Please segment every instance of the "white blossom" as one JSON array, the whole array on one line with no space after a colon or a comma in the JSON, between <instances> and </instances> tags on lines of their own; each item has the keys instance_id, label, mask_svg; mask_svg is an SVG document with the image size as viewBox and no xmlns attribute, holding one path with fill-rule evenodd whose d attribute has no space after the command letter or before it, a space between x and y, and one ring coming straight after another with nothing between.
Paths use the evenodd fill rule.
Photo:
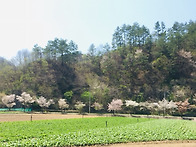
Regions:
<instances>
[{"instance_id":1,"label":"white blossom","mask_svg":"<svg viewBox=\"0 0 196 147\"><path fill-rule=\"evenodd\" d=\"M15 94L11 94L13 95L7 95L2 98L2 100L3 104L5 104L8 108L12 108L15 104L16 106L15 99Z\"/></svg>"},{"instance_id":2,"label":"white blossom","mask_svg":"<svg viewBox=\"0 0 196 147\"><path fill-rule=\"evenodd\" d=\"M129 106L130 106L134 107L139 106L139 105L140 104L135 101L129 100L125 100L127 108Z\"/></svg>"},{"instance_id":3,"label":"white blossom","mask_svg":"<svg viewBox=\"0 0 196 147\"><path fill-rule=\"evenodd\" d=\"M37 103L38 103L40 107L44 107L48 108L51 104L54 104L54 101L52 99L48 100L48 103L46 99L46 97L45 99L42 95L38 100L37 98Z\"/></svg>"},{"instance_id":4,"label":"white blossom","mask_svg":"<svg viewBox=\"0 0 196 147\"><path fill-rule=\"evenodd\" d=\"M171 101L170 101L167 107L169 108L167 109L176 109L178 107L175 102Z\"/></svg>"},{"instance_id":5,"label":"white blossom","mask_svg":"<svg viewBox=\"0 0 196 147\"><path fill-rule=\"evenodd\" d=\"M175 104L173 101L170 101L170 102L164 98L163 100L158 102L159 106L158 109L162 111L163 111L164 115L166 111L170 111L171 112L175 109L177 108L176 102Z\"/></svg>"},{"instance_id":6,"label":"white blossom","mask_svg":"<svg viewBox=\"0 0 196 147\"><path fill-rule=\"evenodd\" d=\"M76 101L75 108L80 111L79 112L81 115L83 111L83 107L87 106L83 103L84 102L79 101L77 103Z\"/></svg>"},{"instance_id":7,"label":"white blossom","mask_svg":"<svg viewBox=\"0 0 196 147\"><path fill-rule=\"evenodd\" d=\"M65 99L59 99L58 103L59 105L60 110L61 109L65 109L69 107L70 106L66 103Z\"/></svg>"},{"instance_id":8,"label":"white blossom","mask_svg":"<svg viewBox=\"0 0 196 147\"><path fill-rule=\"evenodd\" d=\"M168 109L168 106L169 102L164 98L163 100L158 102L159 106L160 109L163 110Z\"/></svg>"},{"instance_id":9,"label":"white blossom","mask_svg":"<svg viewBox=\"0 0 196 147\"><path fill-rule=\"evenodd\" d=\"M149 104L149 102L145 101L147 102L140 102L139 104L140 106L148 108Z\"/></svg>"},{"instance_id":10,"label":"white blossom","mask_svg":"<svg viewBox=\"0 0 196 147\"><path fill-rule=\"evenodd\" d=\"M157 103L152 103L152 104L154 108L158 108L159 106L159 104Z\"/></svg>"},{"instance_id":11,"label":"white blossom","mask_svg":"<svg viewBox=\"0 0 196 147\"><path fill-rule=\"evenodd\" d=\"M26 93L26 92L24 92L20 95L22 96L16 96L16 98L21 104L25 106L26 105L33 103L34 103L35 100L30 96L31 95Z\"/></svg>"},{"instance_id":12,"label":"white blossom","mask_svg":"<svg viewBox=\"0 0 196 147\"><path fill-rule=\"evenodd\" d=\"M83 102L80 101L76 102L75 107L75 108L79 110L83 108L85 106L86 106Z\"/></svg>"}]
</instances>

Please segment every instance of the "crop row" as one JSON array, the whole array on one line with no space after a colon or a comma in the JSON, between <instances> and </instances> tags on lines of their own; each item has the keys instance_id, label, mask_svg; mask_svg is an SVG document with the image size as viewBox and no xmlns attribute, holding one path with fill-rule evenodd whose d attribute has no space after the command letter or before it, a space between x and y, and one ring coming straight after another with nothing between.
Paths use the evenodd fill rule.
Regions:
<instances>
[{"instance_id":1,"label":"crop row","mask_svg":"<svg viewBox=\"0 0 196 147\"><path fill-rule=\"evenodd\" d=\"M72 145L79 146L89 145L102 144L107 144L127 142L149 141L172 140L196 140L196 123L187 121L177 120L153 120L151 121L147 121L139 123L135 123L129 124L110 127L106 127L91 129L82 130L59 134L61 135L49 135L44 137L38 138L29 138L25 139L6 142L3 143L3 146L74 146Z\"/></svg>"},{"instance_id":2,"label":"crop row","mask_svg":"<svg viewBox=\"0 0 196 147\"><path fill-rule=\"evenodd\" d=\"M107 123L107 127L122 126L124 125L137 123L138 119L134 118L111 117L110 117L102 117L98 118L89 118L75 119L55 120L49 120L35 121L29 122L31 121L13 122L8 122L0 123L0 143L3 142L7 142L11 141L35 138L40 138L47 137L53 135L65 134L67 133L80 131L106 127L106 121ZM149 121L149 119L143 118L138 121L140 122Z\"/></svg>"}]
</instances>

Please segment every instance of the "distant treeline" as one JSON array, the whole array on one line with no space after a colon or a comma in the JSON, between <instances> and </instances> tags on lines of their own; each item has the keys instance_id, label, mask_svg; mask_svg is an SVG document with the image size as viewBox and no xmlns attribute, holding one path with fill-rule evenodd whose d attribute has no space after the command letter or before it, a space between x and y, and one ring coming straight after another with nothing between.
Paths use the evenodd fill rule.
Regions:
<instances>
[{"instance_id":1,"label":"distant treeline","mask_svg":"<svg viewBox=\"0 0 196 147\"><path fill-rule=\"evenodd\" d=\"M155 101L165 99L177 101L188 99L196 99L196 22L192 21L188 23L174 23L171 28L166 28L164 22L155 22L154 33L150 33L149 29L136 23L132 25L124 25L117 27L113 35L112 46L107 44L97 47L91 45L87 54L83 54L78 51L77 44L72 41L57 38L51 41L43 48L36 44L31 52L24 50L19 51L15 58L9 61L1 57L0 60L0 93L20 95L24 91L35 96L43 96L49 99L53 99L66 98L70 105L78 101L82 101L89 106L89 97L92 103L97 102L103 105L106 110L107 106L113 99L132 100L139 102L146 101Z\"/></svg>"}]
</instances>

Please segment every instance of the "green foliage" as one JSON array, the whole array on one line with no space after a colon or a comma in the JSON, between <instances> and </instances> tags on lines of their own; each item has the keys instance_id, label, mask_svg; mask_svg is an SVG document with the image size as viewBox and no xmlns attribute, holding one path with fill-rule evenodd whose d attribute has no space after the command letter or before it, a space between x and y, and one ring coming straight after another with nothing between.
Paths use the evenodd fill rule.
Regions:
<instances>
[{"instance_id":1,"label":"green foliage","mask_svg":"<svg viewBox=\"0 0 196 147\"><path fill-rule=\"evenodd\" d=\"M85 91L81 94L81 98L86 102L90 101L88 100L91 99L92 101L93 96L92 95L89 91Z\"/></svg>"},{"instance_id":2,"label":"green foliage","mask_svg":"<svg viewBox=\"0 0 196 147\"><path fill-rule=\"evenodd\" d=\"M72 102L73 92L74 91L68 91L64 93L64 95L66 99L67 102L71 103Z\"/></svg>"},{"instance_id":3,"label":"green foliage","mask_svg":"<svg viewBox=\"0 0 196 147\"><path fill-rule=\"evenodd\" d=\"M126 124L135 123L138 121L135 119L119 118L107 117L109 118L102 117L100 118L90 118L76 119L56 120L33 121L31 122L10 122L0 123L1 129L0 136L2 137L0 140L2 143L6 138L10 141L19 140L21 137L21 139L25 136L28 138L34 138L32 137L38 138L46 136L55 135L66 133L83 131L87 129L90 129L101 128L105 127L105 121L109 122L108 123L108 127L110 127L117 126L121 124ZM141 119L140 122L149 120L147 119ZM13 134L12 136L9 134ZM25 128L23 129L20 128Z\"/></svg>"},{"instance_id":4,"label":"green foliage","mask_svg":"<svg viewBox=\"0 0 196 147\"><path fill-rule=\"evenodd\" d=\"M195 122L186 121L180 120L171 120L165 119L155 120L133 118L123 118L113 117L103 118L88 118L78 119L56 120L39 121L27 122L19 122L1 123L0 125L1 133L0 131L1 136L0 141L2 146L80 146L102 144L108 144L128 142L149 141L172 140L196 140L196 126ZM106 120L107 122L107 128L106 125Z\"/></svg>"}]
</instances>

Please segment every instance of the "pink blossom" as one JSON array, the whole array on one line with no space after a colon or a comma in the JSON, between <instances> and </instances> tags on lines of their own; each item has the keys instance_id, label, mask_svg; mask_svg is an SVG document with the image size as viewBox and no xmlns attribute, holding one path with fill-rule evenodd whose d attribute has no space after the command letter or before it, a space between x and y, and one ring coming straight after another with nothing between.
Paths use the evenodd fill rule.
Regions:
<instances>
[{"instance_id":1,"label":"pink blossom","mask_svg":"<svg viewBox=\"0 0 196 147\"><path fill-rule=\"evenodd\" d=\"M117 111L123 109L120 107L124 104L123 103L121 99L113 99L111 103L109 104L108 105L108 111Z\"/></svg>"}]
</instances>

